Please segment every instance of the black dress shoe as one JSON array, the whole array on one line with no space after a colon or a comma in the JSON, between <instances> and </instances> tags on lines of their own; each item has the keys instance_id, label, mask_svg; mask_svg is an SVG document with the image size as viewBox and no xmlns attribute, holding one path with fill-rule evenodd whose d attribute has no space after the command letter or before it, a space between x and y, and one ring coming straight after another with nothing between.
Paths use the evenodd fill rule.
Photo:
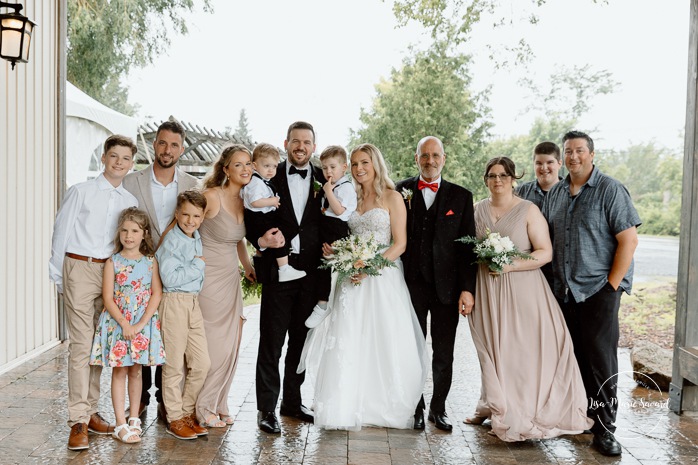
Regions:
<instances>
[{"instance_id":1,"label":"black dress shoe","mask_svg":"<svg viewBox=\"0 0 698 465\"><path fill-rule=\"evenodd\" d=\"M428 416L428 420L435 423L435 426L439 429L445 431L452 431L452 425L449 420L445 412L437 413L430 410Z\"/></svg>"},{"instance_id":2,"label":"black dress shoe","mask_svg":"<svg viewBox=\"0 0 698 465\"><path fill-rule=\"evenodd\" d=\"M274 411L265 412L259 411L257 420L258 426L262 431L272 434L279 434L281 430L276 416Z\"/></svg>"},{"instance_id":3,"label":"black dress shoe","mask_svg":"<svg viewBox=\"0 0 698 465\"><path fill-rule=\"evenodd\" d=\"M423 411L420 410L415 413L414 418L414 424L413 428L416 430L424 430L425 428L424 416Z\"/></svg>"},{"instance_id":4,"label":"black dress shoe","mask_svg":"<svg viewBox=\"0 0 698 465\"><path fill-rule=\"evenodd\" d=\"M597 451L606 456L616 456L621 455L622 450L620 445L617 441L612 433L608 431L604 431L601 433L594 433L592 445L596 448Z\"/></svg>"},{"instance_id":5,"label":"black dress shoe","mask_svg":"<svg viewBox=\"0 0 698 465\"><path fill-rule=\"evenodd\" d=\"M282 402L280 409L280 414L283 416L287 416L299 419L299 420L311 423L313 423L314 419L313 412L309 409L302 405L300 405L294 408L287 406Z\"/></svg>"}]
</instances>

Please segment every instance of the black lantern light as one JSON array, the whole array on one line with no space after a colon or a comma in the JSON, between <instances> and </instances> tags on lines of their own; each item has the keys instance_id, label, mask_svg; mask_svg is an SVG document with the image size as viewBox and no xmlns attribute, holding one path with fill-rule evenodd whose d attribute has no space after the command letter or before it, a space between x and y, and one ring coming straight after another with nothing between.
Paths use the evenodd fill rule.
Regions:
<instances>
[{"instance_id":1,"label":"black lantern light","mask_svg":"<svg viewBox=\"0 0 698 465\"><path fill-rule=\"evenodd\" d=\"M4 13L0 14L0 57L11 62L12 70L17 62L26 63L28 62L31 38L35 25L35 23L19 13L23 8L22 4L18 4L0 1L0 8L14 9L14 13Z\"/></svg>"}]
</instances>

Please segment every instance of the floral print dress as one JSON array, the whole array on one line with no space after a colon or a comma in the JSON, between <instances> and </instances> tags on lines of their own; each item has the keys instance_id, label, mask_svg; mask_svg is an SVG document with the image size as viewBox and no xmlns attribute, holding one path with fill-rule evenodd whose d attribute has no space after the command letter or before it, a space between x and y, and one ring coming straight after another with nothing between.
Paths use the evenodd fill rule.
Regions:
<instances>
[{"instance_id":1,"label":"floral print dress","mask_svg":"<svg viewBox=\"0 0 698 465\"><path fill-rule=\"evenodd\" d=\"M142 331L129 341L124 339L122 329L105 308L101 313L94 337L90 361L90 365L117 367L131 366L138 364L151 366L165 364L165 354L161 334L161 324L157 310ZM124 317L134 325L143 317L151 295L151 284L153 272L153 257L144 256L136 260L128 259L117 253L112 256L115 276L114 291L114 301Z\"/></svg>"}]
</instances>

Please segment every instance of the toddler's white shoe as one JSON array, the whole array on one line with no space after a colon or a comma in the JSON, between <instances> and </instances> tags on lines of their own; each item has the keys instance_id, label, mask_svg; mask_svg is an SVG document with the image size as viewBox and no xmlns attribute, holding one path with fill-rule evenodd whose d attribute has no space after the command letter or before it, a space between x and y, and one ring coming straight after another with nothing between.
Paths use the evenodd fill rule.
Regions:
<instances>
[{"instance_id":1,"label":"toddler's white shoe","mask_svg":"<svg viewBox=\"0 0 698 465\"><path fill-rule=\"evenodd\" d=\"M306 271L298 270L289 265L289 266L279 270L278 277L279 275L279 282L286 282L296 280L302 278L306 276Z\"/></svg>"},{"instance_id":2,"label":"toddler's white shoe","mask_svg":"<svg viewBox=\"0 0 698 465\"><path fill-rule=\"evenodd\" d=\"M314 308L312 313L309 318L305 322L305 326L311 329L315 328L317 326L325 319L328 314L328 309L322 309L318 304Z\"/></svg>"}]
</instances>

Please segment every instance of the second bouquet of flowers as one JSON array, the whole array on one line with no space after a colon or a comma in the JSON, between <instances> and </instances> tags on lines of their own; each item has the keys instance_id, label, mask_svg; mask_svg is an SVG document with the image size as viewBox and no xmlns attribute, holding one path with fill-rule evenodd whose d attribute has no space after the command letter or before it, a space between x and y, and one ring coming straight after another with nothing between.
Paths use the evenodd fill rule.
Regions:
<instances>
[{"instance_id":1,"label":"second bouquet of flowers","mask_svg":"<svg viewBox=\"0 0 698 465\"><path fill-rule=\"evenodd\" d=\"M380 276L380 269L396 266L394 262L386 258L379 252L387 246L378 244L372 236L368 238L355 235L350 235L349 237L335 241L331 245L334 250L333 255L327 258L323 258L320 268L330 269L334 272L338 273L338 280L343 280L359 274L363 273L369 276ZM356 281L354 285L360 285L361 281Z\"/></svg>"},{"instance_id":2,"label":"second bouquet of flowers","mask_svg":"<svg viewBox=\"0 0 698 465\"><path fill-rule=\"evenodd\" d=\"M477 257L477 263L487 265L492 272L499 273L503 272L503 266L512 264L514 259L517 258L528 260L535 259L530 254L520 251L511 240L508 236L502 236L496 232L492 232L487 228L486 234L481 240L471 236L467 236L457 239L457 241L475 245L474 250Z\"/></svg>"}]
</instances>

